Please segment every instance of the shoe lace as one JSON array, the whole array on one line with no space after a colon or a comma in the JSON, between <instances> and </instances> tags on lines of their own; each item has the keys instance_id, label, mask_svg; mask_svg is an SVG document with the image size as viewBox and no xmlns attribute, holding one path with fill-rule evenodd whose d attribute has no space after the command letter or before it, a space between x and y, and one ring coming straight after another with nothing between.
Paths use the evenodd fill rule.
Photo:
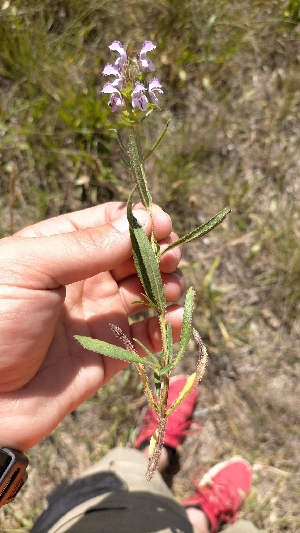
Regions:
<instances>
[{"instance_id":1,"label":"shoe lace","mask_svg":"<svg viewBox=\"0 0 300 533\"><path fill-rule=\"evenodd\" d=\"M198 493L208 502L212 513L216 516L221 523L223 522L232 523L236 521L236 515L237 511L235 502L236 498L236 488L229 484L223 485L214 483L213 480L202 487L199 483L199 477L198 480L194 480L194 484ZM209 486L209 491L205 488Z\"/></svg>"}]
</instances>

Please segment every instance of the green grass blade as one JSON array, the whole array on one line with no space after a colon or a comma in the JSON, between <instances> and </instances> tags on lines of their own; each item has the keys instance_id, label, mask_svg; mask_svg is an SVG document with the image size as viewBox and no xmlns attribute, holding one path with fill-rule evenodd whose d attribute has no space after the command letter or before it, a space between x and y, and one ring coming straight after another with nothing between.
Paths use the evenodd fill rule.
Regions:
<instances>
[{"instance_id":1,"label":"green grass blade","mask_svg":"<svg viewBox=\"0 0 300 533\"><path fill-rule=\"evenodd\" d=\"M100 354L129 362L139 363L144 365L148 365L152 367L156 366L154 363L150 362L127 350L122 348L103 341L84 336L75 336L75 339L86 349Z\"/></svg>"},{"instance_id":2,"label":"green grass blade","mask_svg":"<svg viewBox=\"0 0 300 533\"><path fill-rule=\"evenodd\" d=\"M223 210L206 222L198 227L196 229L182 237L168 246L161 254L161 256L171 249L181 244L191 242L202 237L217 226L224 220L231 210L228 208L224 208Z\"/></svg>"}]
</instances>

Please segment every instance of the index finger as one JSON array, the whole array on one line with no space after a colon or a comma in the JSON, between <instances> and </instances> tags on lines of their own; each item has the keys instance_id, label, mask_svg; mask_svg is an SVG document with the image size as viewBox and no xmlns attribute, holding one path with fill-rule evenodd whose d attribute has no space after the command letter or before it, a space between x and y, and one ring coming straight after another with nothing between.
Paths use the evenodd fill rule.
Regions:
<instances>
[{"instance_id":1,"label":"index finger","mask_svg":"<svg viewBox=\"0 0 300 533\"><path fill-rule=\"evenodd\" d=\"M123 202L109 202L100 205L51 218L37 223L27 227L16 233L15 235L21 237L32 237L47 236L67 233L92 227L98 227L102 225L110 223L122 217L126 212L126 204ZM152 208L152 220L154 233L157 240L165 239L172 232L172 224L171 219L168 214L163 211L160 207L154 204ZM134 205L133 209L145 209L142 204L139 202Z\"/></svg>"}]
</instances>

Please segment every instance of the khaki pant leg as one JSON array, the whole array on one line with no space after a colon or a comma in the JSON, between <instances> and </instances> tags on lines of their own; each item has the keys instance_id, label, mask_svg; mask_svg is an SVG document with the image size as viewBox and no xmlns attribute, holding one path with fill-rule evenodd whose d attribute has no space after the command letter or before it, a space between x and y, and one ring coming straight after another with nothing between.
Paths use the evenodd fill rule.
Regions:
<instances>
[{"instance_id":1,"label":"khaki pant leg","mask_svg":"<svg viewBox=\"0 0 300 533\"><path fill-rule=\"evenodd\" d=\"M171 492L164 482L160 474L156 472L154 479L150 484L145 480L145 473L147 462L142 453L136 450L124 448L118 448L112 450L101 460L84 471L80 477L90 476L100 472L113 472L126 486L128 491L113 492L93 498L77 506L67 513L50 529L48 533L196 533L188 520L184 509L174 500Z\"/></svg>"},{"instance_id":2,"label":"khaki pant leg","mask_svg":"<svg viewBox=\"0 0 300 533\"><path fill-rule=\"evenodd\" d=\"M239 520L235 522L235 523L228 526L224 529L224 533L259 533L259 531L250 521L244 520Z\"/></svg>"}]
</instances>

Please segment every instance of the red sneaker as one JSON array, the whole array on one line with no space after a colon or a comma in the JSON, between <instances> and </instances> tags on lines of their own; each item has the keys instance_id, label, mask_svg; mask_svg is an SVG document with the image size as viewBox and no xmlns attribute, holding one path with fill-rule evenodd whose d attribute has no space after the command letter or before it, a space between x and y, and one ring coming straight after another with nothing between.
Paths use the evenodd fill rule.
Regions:
<instances>
[{"instance_id":1,"label":"red sneaker","mask_svg":"<svg viewBox=\"0 0 300 533\"><path fill-rule=\"evenodd\" d=\"M175 450L187 434L187 428L192 424L192 415L196 404L198 393L198 388L195 388L183 401L169 417L167 421L164 444ZM149 443L152 435L156 428L158 423L156 413L152 408L148 408L145 414L141 429L136 439L134 447L135 448L139 449L143 443ZM171 378L167 403L167 407L169 408L182 390L188 378L185 376L177 376Z\"/></svg>"},{"instance_id":2,"label":"red sneaker","mask_svg":"<svg viewBox=\"0 0 300 533\"><path fill-rule=\"evenodd\" d=\"M222 524L226 522L234 522L236 519L237 512L245 500L251 486L252 474L252 469L248 462L238 456L216 465L207 472L200 481L194 480L194 484L196 488L197 492L180 504L185 507L193 507L200 508L206 515L210 523L210 529L211 533L215 533Z\"/></svg>"}]
</instances>

